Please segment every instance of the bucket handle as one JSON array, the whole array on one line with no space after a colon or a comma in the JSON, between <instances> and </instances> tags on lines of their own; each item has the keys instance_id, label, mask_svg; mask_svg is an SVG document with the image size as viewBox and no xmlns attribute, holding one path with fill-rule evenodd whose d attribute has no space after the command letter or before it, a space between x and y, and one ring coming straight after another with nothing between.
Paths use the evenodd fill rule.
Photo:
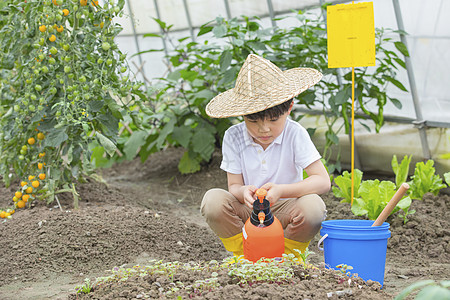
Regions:
<instances>
[{"instance_id":1,"label":"bucket handle","mask_svg":"<svg viewBox=\"0 0 450 300\"><path fill-rule=\"evenodd\" d=\"M318 242L317 246L320 251L324 251L324 248L320 247L320 245L325 239L326 238L328 237L328 234L325 234Z\"/></svg>"}]
</instances>

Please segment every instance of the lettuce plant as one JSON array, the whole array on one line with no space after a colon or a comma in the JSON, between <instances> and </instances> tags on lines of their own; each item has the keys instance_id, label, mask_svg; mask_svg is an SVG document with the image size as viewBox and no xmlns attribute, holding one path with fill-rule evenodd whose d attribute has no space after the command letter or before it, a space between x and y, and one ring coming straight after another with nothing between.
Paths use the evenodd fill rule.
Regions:
<instances>
[{"instance_id":1,"label":"lettuce plant","mask_svg":"<svg viewBox=\"0 0 450 300\"><path fill-rule=\"evenodd\" d=\"M366 215L371 220L375 220L379 215L394 195L396 191L394 183L389 181L380 181L376 179L374 180L368 180L362 182L358 191L360 197L356 198L351 208L352 211L355 215L360 216ZM392 214L401 209L405 211L411 206L411 197L405 197L398 203L391 213Z\"/></svg>"},{"instance_id":2,"label":"lettuce plant","mask_svg":"<svg viewBox=\"0 0 450 300\"><path fill-rule=\"evenodd\" d=\"M435 174L434 161L429 159L426 163L422 162L417 162L415 169L414 174L410 183L410 198L415 199L422 200L424 194L430 191L433 195L437 195L441 189L447 186L442 182L442 178L437 174Z\"/></svg>"},{"instance_id":3,"label":"lettuce plant","mask_svg":"<svg viewBox=\"0 0 450 300\"><path fill-rule=\"evenodd\" d=\"M444 174L444 178L448 186L449 185L450 187L450 172L448 172Z\"/></svg>"},{"instance_id":4,"label":"lettuce plant","mask_svg":"<svg viewBox=\"0 0 450 300\"><path fill-rule=\"evenodd\" d=\"M391 162L391 165L395 175L395 183L397 188L399 188L403 183L407 181L409 170L409 166L411 161L412 155L408 156L405 155L400 164L398 162L397 157L398 156L394 155Z\"/></svg>"},{"instance_id":5,"label":"lettuce plant","mask_svg":"<svg viewBox=\"0 0 450 300\"><path fill-rule=\"evenodd\" d=\"M351 179L351 175L348 171L344 171L342 174L333 179L337 187L333 185L332 190L335 196L339 198L343 198L340 203L351 203L351 186L352 182ZM355 198L359 197L358 192L359 187L361 183L362 179L363 172L357 169L354 169L355 172L354 177L354 196Z\"/></svg>"}]
</instances>

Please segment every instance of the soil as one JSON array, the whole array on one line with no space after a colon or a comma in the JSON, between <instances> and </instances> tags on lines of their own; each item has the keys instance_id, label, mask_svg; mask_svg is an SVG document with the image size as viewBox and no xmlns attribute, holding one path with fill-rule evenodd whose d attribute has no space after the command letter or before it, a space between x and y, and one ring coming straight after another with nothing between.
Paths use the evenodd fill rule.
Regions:
<instances>
[{"instance_id":1,"label":"soil","mask_svg":"<svg viewBox=\"0 0 450 300\"><path fill-rule=\"evenodd\" d=\"M139 159L117 163L110 168L98 170L99 180L89 179L76 187L80 195L80 209L74 209L72 195L62 193L59 198L61 209L55 201L50 206L37 202L33 207L17 211L13 219L0 223L0 299L120 299L161 298L170 297L168 290L177 284L191 285L197 280L211 277L211 271L206 267L197 272L182 270L171 277L153 274L133 277L127 281L106 283L97 286L87 295L75 293L75 287L84 283L85 277L94 282L96 278L110 275L113 267L149 266L152 260L197 265L214 260L221 260L231 256L206 224L198 210L204 191L214 187L226 188L226 175L219 169L220 155L215 154L212 162L196 174L182 175L178 173L177 163L182 154L180 149L169 148L162 152L151 155L144 164ZM181 289L177 295L184 299L193 297L203 299L345 299L391 299L410 284L425 279L450 280L450 196L442 193L437 196L427 194L422 201L413 201L412 206L416 211L405 225L396 214L388 218L392 235L388 243L384 286L381 290L379 283L352 278L350 284L335 271L323 268L323 254L317 247L318 233L309 248L314 252L309 258L314 268L294 267L294 278L287 282L241 284L229 276L226 269L220 269L214 274L222 287L194 292ZM328 219L354 219L349 207L329 193L323 196L328 212ZM0 189L0 207L8 205L17 185L6 188L2 185Z\"/></svg>"}]
</instances>

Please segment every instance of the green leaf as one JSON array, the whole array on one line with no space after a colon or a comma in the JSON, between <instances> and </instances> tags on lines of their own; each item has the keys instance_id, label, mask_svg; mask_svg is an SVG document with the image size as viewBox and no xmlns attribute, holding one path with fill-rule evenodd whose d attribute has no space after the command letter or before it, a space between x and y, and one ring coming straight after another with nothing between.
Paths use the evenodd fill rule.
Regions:
<instances>
[{"instance_id":1,"label":"green leaf","mask_svg":"<svg viewBox=\"0 0 450 300\"><path fill-rule=\"evenodd\" d=\"M192 147L193 151L199 154L200 154L201 158L207 161L211 158L211 154L212 154L215 148L215 138L213 134L205 128L201 128L198 130L196 130L192 138Z\"/></svg>"},{"instance_id":2,"label":"green leaf","mask_svg":"<svg viewBox=\"0 0 450 300\"><path fill-rule=\"evenodd\" d=\"M355 198L352 207L351 205L351 210L354 215L359 216L364 216L368 214L367 208L366 210L365 207L365 202L360 198Z\"/></svg>"},{"instance_id":3,"label":"green leaf","mask_svg":"<svg viewBox=\"0 0 450 300\"><path fill-rule=\"evenodd\" d=\"M398 64L405 69L406 69L406 65L404 61L398 58L393 58L397 64Z\"/></svg>"},{"instance_id":4,"label":"green leaf","mask_svg":"<svg viewBox=\"0 0 450 300\"><path fill-rule=\"evenodd\" d=\"M318 53L322 52L322 48L317 45L313 44L309 45L308 44L308 49L312 51L314 53Z\"/></svg>"},{"instance_id":5,"label":"green leaf","mask_svg":"<svg viewBox=\"0 0 450 300\"><path fill-rule=\"evenodd\" d=\"M150 33L146 33L148 34L144 34L143 37L157 37L161 38L162 36L160 34Z\"/></svg>"},{"instance_id":6,"label":"green leaf","mask_svg":"<svg viewBox=\"0 0 450 300\"><path fill-rule=\"evenodd\" d=\"M175 123L176 123L176 120L173 116L169 121L169 122L165 124L161 131L159 133L158 137L155 142L156 144L157 149L161 149L162 146L166 140L167 136L173 132Z\"/></svg>"},{"instance_id":7,"label":"green leaf","mask_svg":"<svg viewBox=\"0 0 450 300\"><path fill-rule=\"evenodd\" d=\"M215 93L208 89L204 89L195 94L195 98L198 99L202 99L211 100L215 95Z\"/></svg>"},{"instance_id":8,"label":"green leaf","mask_svg":"<svg viewBox=\"0 0 450 300\"><path fill-rule=\"evenodd\" d=\"M153 18L159 25L162 29L166 29L167 27L166 23L160 20L161 19Z\"/></svg>"},{"instance_id":9,"label":"green leaf","mask_svg":"<svg viewBox=\"0 0 450 300\"><path fill-rule=\"evenodd\" d=\"M435 174L434 161L429 159L426 163L422 162L417 162L412 179L413 179L410 185L410 195L412 199L422 200L424 193L430 192L437 195L441 189L446 187L446 185L442 183L442 179L439 175Z\"/></svg>"},{"instance_id":10,"label":"green leaf","mask_svg":"<svg viewBox=\"0 0 450 300\"><path fill-rule=\"evenodd\" d=\"M202 26L200 29L198 34L196 35L199 36L200 36L212 31L214 27L212 26Z\"/></svg>"},{"instance_id":11,"label":"green leaf","mask_svg":"<svg viewBox=\"0 0 450 300\"><path fill-rule=\"evenodd\" d=\"M181 77L180 71L178 70L174 70L176 71L171 72L167 75L167 79L175 81L178 81Z\"/></svg>"},{"instance_id":12,"label":"green leaf","mask_svg":"<svg viewBox=\"0 0 450 300\"><path fill-rule=\"evenodd\" d=\"M395 79L389 76L385 75L384 74L383 78L394 84L394 85L403 91L407 92L407 90L403 85L402 83Z\"/></svg>"},{"instance_id":13,"label":"green leaf","mask_svg":"<svg viewBox=\"0 0 450 300\"><path fill-rule=\"evenodd\" d=\"M212 30L213 33L216 38L221 38L226 34L227 30L226 25L222 24L215 26Z\"/></svg>"},{"instance_id":14,"label":"green leaf","mask_svg":"<svg viewBox=\"0 0 450 300\"><path fill-rule=\"evenodd\" d=\"M235 81L237 75L239 70L239 68L235 67L231 67L233 68L230 68L224 73L222 78L219 80L218 84L219 86L226 85Z\"/></svg>"},{"instance_id":15,"label":"green leaf","mask_svg":"<svg viewBox=\"0 0 450 300\"><path fill-rule=\"evenodd\" d=\"M195 173L201 169L200 163L199 163L198 159L192 158L189 155L189 151L185 151L182 157L179 162L178 167L179 171L183 174Z\"/></svg>"},{"instance_id":16,"label":"green leaf","mask_svg":"<svg viewBox=\"0 0 450 300\"><path fill-rule=\"evenodd\" d=\"M247 25L248 30L251 31L257 31L259 28L260 27L258 23L256 22L248 22Z\"/></svg>"},{"instance_id":17,"label":"green leaf","mask_svg":"<svg viewBox=\"0 0 450 300\"><path fill-rule=\"evenodd\" d=\"M339 139L337 135L333 132L331 131L327 131L326 134L326 138L332 142L334 144L338 145L339 143Z\"/></svg>"},{"instance_id":18,"label":"green leaf","mask_svg":"<svg viewBox=\"0 0 450 300\"><path fill-rule=\"evenodd\" d=\"M231 63L232 58L232 54L231 51L227 50L225 51L224 51L220 57L220 68L221 72L223 72L227 69L228 69Z\"/></svg>"},{"instance_id":19,"label":"green leaf","mask_svg":"<svg viewBox=\"0 0 450 300\"><path fill-rule=\"evenodd\" d=\"M92 100L94 101L90 101L88 105L89 105L89 111L92 112L96 112L100 111L103 107L104 105L104 101L102 100Z\"/></svg>"},{"instance_id":20,"label":"green leaf","mask_svg":"<svg viewBox=\"0 0 450 300\"><path fill-rule=\"evenodd\" d=\"M450 290L447 289L439 286L427 286L419 292L415 298L415 300L420 300L439 299L450 299Z\"/></svg>"},{"instance_id":21,"label":"green leaf","mask_svg":"<svg viewBox=\"0 0 450 300\"><path fill-rule=\"evenodd\" d=\"M393 155L393 157L391 161L391 165L394 172L395 176L396 187L399 188L403 183L407 181L407 179L409 171L409 166L412 158L411 154L409 157L405 155L400 164L399 166L396 155Z\"/></svg>"},{"instance_id":22,"label":"green leaf","mask_svg":"<svg viewBox=\"0 0 450 300\"><path fill-rule=\"evenodd\" d=\"M434 280L422 280L424 281L419 281L407 287L400 292L394 299L395 300L402 300L409 296L413 291L429 285L435 283Z\"/></svg>"},{"instance_id":23,"label":"green leaf","mask_svg":"<svg viewBox=\"0 0 450 300\"><path fill-rule=\"evenodd\" d=\"M360 196L362 201L360 203L361 207L367 211L368 218L371 220L375 220L395 193L395 183L388 181L383 181L381 182L377 179L373 180L362 181L358 192Z\"/></svg>"},{"instance_id":24,"label":"green leaf","mask_svg":"<svg viewBox=\"0 0 450 300\"><path fill-rule=\"evenodd\" d=\"M90 151L92 151L91 158L91 163L93 163L96 168L101 167L106 167L109 161L111 161L111 165L113 161L106 158L104 157L103 156L105 152L104 148L100 146L97 146Z\"/></svg>"},{"instance_id":25,"label":"green leaf","mask_svg":"<svg viewBox=\"0 0 450 300\"><path fill-rule=\"evenodd\" d=\"M113 99L113 97L108 97L108 96L104 98L108 107L115 118L119 120L122 119L122 115L120 111L120 107L117 103L116 100ZM109 94L112 95L112 93Z\"/></svg>"},{"instance_id":26,"label":"green leaf","mask_svg":"<svg viewBox=\"0 0 450 300\"><path fill-rule=\"evenodd\" d=\"M262 51L267 50L267 48L265 44L261 42L257 41L251 41L247 43L248 46L257 51Z\"/></svg>"},{"instance_id":27,"label":"green leaf","mask_svg":"<svg viewBox=\"0 0 450 300\"><path fill-rule=\"evenodd\" d=\"M172 134L172 138L177 142L184 148L187 149L190 142L192 136L192 132L190 128L187 126L183 126L181 127L175 127L173 130Z\"/></svg>"},{"instance_id":28,"label":"green leaf","mask_svg":"<svg viewBox=\"0 0 450 300\"><path fill-rule=\"evenodd\" d=\"M188 81L192 81L198 76L198 72L194 71L187 70L181 69L180 72L181 78L182 78Z\"/></svg>"},{"instance_id":29,"label":"green leaf","mask_svg":"<svg viewBox=\"0 0 450 300\"><path fill-rule=\"evenodd\" d=\"M335 104L337 105L341 105L347 102L351 96L351 89L348 87L350 86L345 86L344 89L339 90L336 94L335 99Z\"/></svg>"},{"instance_id":30,"label":"green leaf","mask_svg":"<svg viewBox=\"0 0 450 300\"><path fill-rule=\"evenodd\" d=\"M110 156L113 156L115 151L117 148L115 144L108 138L99 132L97 130L96 135L96 136L99 142Z\"/></svg>"},{"instance_id":31,"label":"green leaf","mask_svg":"<svg viewBox=\"0 0 450 300\"><path fill-rule=\"evenodd\" d=\"M65 131L66 129L67 128L64 127L56 129L48 134L45 140L45 145L49 147L57 147L59 146L68 139L68 136Z\"/></svg>"},{"instance_id":32,"label":"green leaf","mask_svg":"<svg viewBox=\"0 0 450 300\"><path fill-rule=\"evenodd\" d=\"M404 198L400 200L396 206L397 207L400 209L404 210L404 211L408 209L411 205L412 201L410 197L408 196L409 197L404 197Z\"/></svg>"},{"instance_id":33,"label":"green leaf","mask_svg":"<svg viewBox=\"0 0 450 300\"><path fill-rule=\"evenodd\" d=\"M118 129L118 119L116 119L114 115L113 116L111 112L105 112L107 113L99 114L96 118L100 123L102 132L106 135L112 137L117 135Z\"/></svg>"},{"instance_id":34,"label":"green leaf","mask_svg":"<svg viewBox=\"0 0 450 300\"><path fill-rule=\"evenodd\" d=\"M444 177L445 181L447 184L448 185L450 186L450 172L446 172L448 173L444 173Z\"/></svg>"},{"instance_id":35,"label":"green leaf","mask_svg":"<svg viewBox=\"0 0 450 300\"><path fill-rule=\"evenodd\" d=\"M402 109L402 104L398 99L394 98L388 97L391 102L393 103L396 108L401 109Z\"/></svg>"},{"instance_id":36,"label":"green leaf","mask_svg":"<svg viewBox=\"0 0 450 300\"><path fill-rule=\"evenodd\" d=\"M397 41L398 42L394 42L395 47L401 52L404 56L409 57L409 53L407 48L405 44L403 42Z\"/></svg>"},{"instance_id":37,"label":"green leaf","mask_svg":"<svg viewBox=\"0 0 450 300\"><path fill-rule=\"evenodd\" d=\"M335 177L334 182L338 187L333 186L332 188L334 195L338 198L343 198L342 202L347 203L351 203L351 188L352 184L351 175L348 171L344 171L341 175ZM358 191L362 180L363 172L358 169L354 169L354 197L357 198L359 197Z\"/></svg>"},{"instance_id":38,"label":"green leaf","mask_svg":"<svg viewBox=\"0 0 450 300\"><path fill-rule=\"evenodd\" d=\"M131 135L129 139L125 142L124 146L123 151L127 159L130 160L134 158L136 156L138 148L145 144L147 135L147 132L143 131L134 131Z\"/></svg>"}]
</instances>

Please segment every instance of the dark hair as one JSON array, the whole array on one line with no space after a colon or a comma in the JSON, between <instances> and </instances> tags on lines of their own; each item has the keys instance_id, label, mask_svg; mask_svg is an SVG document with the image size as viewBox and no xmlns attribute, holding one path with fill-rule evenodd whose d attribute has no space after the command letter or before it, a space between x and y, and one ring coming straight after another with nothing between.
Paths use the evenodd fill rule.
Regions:
<instances>
[{"instance_id":1,"label":"dark hair","mask_svg":"<svg viewBox=\"0 0 450 300\"><path fill-rule=\"evenodd\" d=\"M253 121L257 120L272 119L276 119L287 112L293 100L292 97L291 99L284 102L280 104L262 111L251 114L250 114L243 116Z\"/></svg>"}]
</instances>

